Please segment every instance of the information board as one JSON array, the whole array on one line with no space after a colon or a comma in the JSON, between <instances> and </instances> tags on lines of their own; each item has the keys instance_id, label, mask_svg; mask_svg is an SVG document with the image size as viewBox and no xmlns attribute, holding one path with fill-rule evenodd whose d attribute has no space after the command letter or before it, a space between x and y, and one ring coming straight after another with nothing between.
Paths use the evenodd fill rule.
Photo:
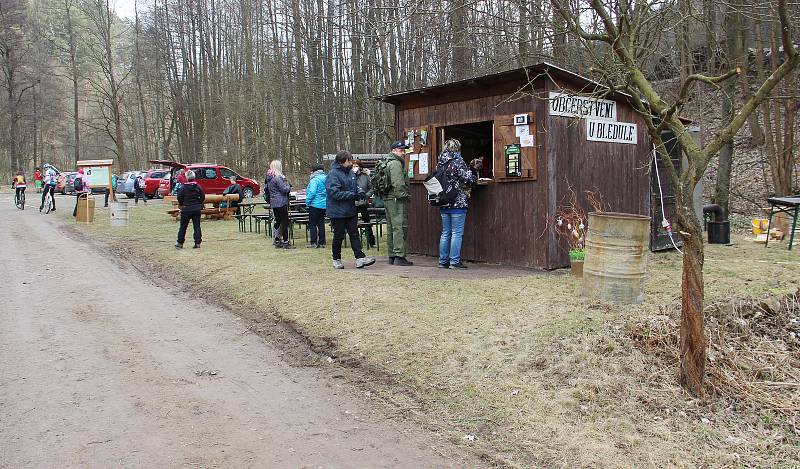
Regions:
<instances>
[{"instance_id":1,"label":"information board","mask_svg":"<svg viewBox=\"0 0 800 469\"><path fill-rule=\"evenodd\" d=\"M110 166L91 166L89 167L84 167L84 174L88 179L89 183L91 187L105 187L109 185L109 174Z\"/></svg>"}]
</instances>

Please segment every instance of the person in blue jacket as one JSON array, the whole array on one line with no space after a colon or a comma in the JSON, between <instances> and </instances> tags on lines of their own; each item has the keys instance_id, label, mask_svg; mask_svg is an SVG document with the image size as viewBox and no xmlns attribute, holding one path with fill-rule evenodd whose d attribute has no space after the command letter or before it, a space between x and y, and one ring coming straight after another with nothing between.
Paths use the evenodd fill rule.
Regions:
<instances>
[{"instance_id":1,"label":"person in blue jacket","mask_svg":"<svg viewBox=\"0 0 800 469\"><path fill-rule=\"evenodd\" d=\"M306 204L308 208L309 216L309 227L310 241L306 248L324 248L326 245L326 237L325 222L327 193L326 188L326 181L327 177L322 164L315 164L310 168L312 170L309 183L306 189Z\"/></svg>"},{"instance_id":2,"label":"person in blue jacket","mask_svg":"<svg viewBox=\"0 0 800 469\"><path fill-rule=\"evenodd\" d=\"M366 199L367 194L357 186L356 176L352 171L352 157L349 151L339 151L326 181L327 200L326 204L327 213L330 218L333 231L332 253L334 269L343 269L344 265L341 259L341 248L346 232L349 237L354 255L356 259L356 267L361 268L374 264L376 260L372 257L367 257L363 252L357 228L357 215L355 201Z\"/></svg>"}]
</instances>

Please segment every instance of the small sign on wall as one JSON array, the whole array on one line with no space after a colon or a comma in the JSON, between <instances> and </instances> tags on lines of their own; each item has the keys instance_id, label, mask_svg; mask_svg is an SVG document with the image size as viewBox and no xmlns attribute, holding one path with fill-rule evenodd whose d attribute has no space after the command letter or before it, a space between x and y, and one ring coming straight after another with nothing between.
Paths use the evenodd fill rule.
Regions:
<instances>
[{"instance_id":1,"label":"small sign on wall","mask_svg":"<svg viewBox=\"0 0 800 469\"><path fill-rule=\"evenodd\" d=\"M518 177L522 175L521 168L521 149L520 144L512 144L510 145L505 145L504 149L505 157L505 164L506 176Z\"/></svg>"},{"instance_id":2,"label":"small sign on wall","mask_svg":"<svg viewBox=\"0 0 800 469\"><path fill-rule=\"evenodd\" d=\"M594 141L609 142L627 144L638 144L637 129L637 125L632 123L614 122L603 120L586 119L586 130L587 140Z\"/></svg>"}]
</instances>

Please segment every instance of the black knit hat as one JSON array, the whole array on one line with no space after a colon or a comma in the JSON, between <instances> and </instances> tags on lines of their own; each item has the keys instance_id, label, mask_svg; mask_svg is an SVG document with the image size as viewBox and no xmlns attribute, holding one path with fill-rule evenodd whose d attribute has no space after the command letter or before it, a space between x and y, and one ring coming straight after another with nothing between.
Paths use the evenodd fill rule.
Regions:
<instances>
[{"instance_id":1,"label":"black knit hat","mask_svg":"<svg viewBox=\"0 0 800 469\"><path fill-rule=\"evenodd\" d=\"M311 165L311 171L313 172L317 171L324 170L324 166L323 165L319 163L316 163Z\"/></svg>"}]
</instances>

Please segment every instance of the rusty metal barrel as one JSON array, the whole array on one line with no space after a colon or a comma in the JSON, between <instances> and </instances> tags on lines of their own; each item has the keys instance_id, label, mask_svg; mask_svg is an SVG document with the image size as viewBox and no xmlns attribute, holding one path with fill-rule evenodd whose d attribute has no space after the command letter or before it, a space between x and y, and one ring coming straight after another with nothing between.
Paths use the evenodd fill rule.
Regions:
<instances>
[{"instance_id":1,"label":"rusty metal barrel","mask_svg":"<svg viewBox=\"0 0 800 469\"><path fill-rule=\"evenodd\" d=\"M583 296L621 304L641 303L644 299L644 287L650 228L650 217L636 214L608 212L589 213L586 241L586 253L583 271Z\"/></svg>"}]
</instances>

